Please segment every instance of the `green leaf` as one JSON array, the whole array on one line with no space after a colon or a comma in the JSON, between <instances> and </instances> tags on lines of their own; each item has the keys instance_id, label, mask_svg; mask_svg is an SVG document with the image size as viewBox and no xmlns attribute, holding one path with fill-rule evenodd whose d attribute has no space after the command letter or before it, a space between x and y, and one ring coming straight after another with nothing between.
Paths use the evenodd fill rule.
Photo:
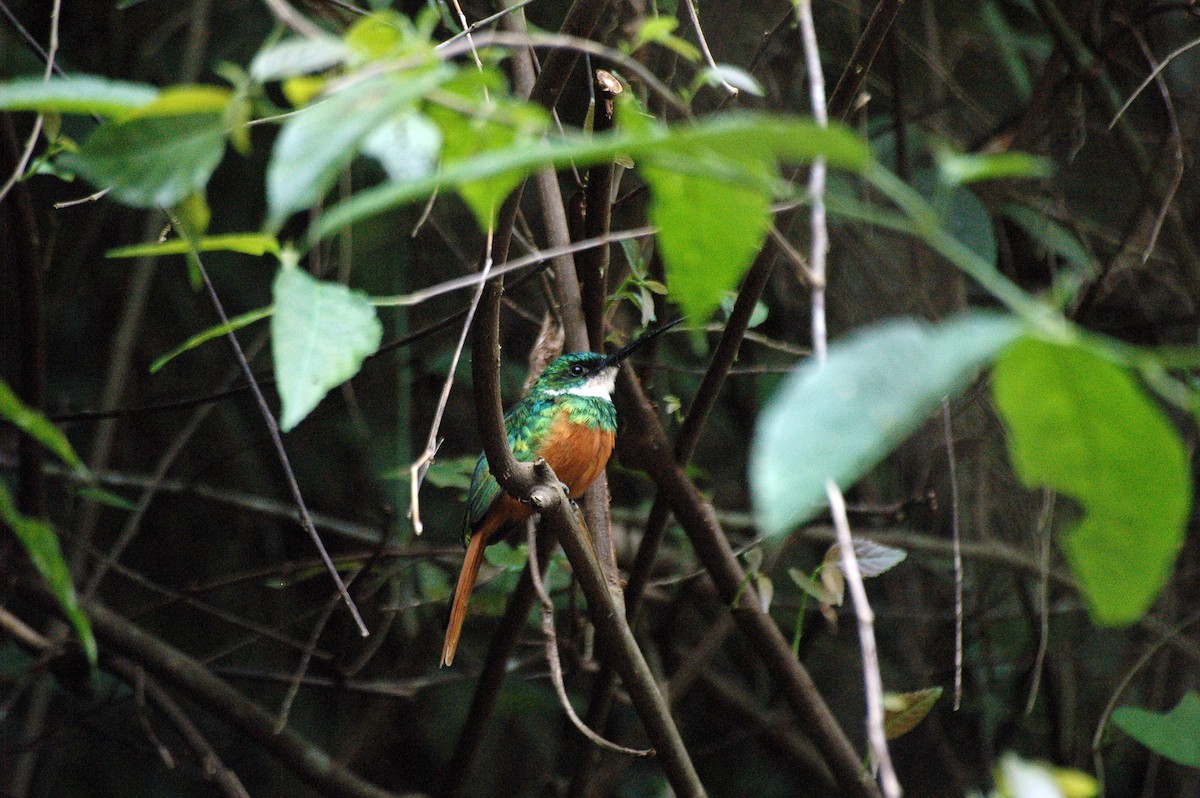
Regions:
<instances>
[{"instance_id":1,"label":"green leaf","mask_svg":"<svg viewBox=\"0 0 1200 798\"><path fill-rule=\"evenodd\" d=\"M974 182L1001 179L1046 177L1052 175L1054 171L1052 163L1046 159L1023 152L1009 151L997 153L962 153L940 152L937 158L939 174L944 182L951 185L962 185Z\"/></svg>"},{"instance_id":2,"label":"green leaf","mask_svg":"<svg viewBox=\"0 0 1200 798\"><path fill-rule=\"evenodd\" d=\"M197 250L201 252L222 251L236 252L256 256L267 254L279 255L281 250L278 241L274 236L263 233L234 233L202 237L197 240ZM179 238L161 242L131 245L108 250L104 256L108 258L129 258L166 255L185 254L189 251L188 243L185 239Z\"/></svg>"},{"instance_id":3,"label":"green leaf","mask_svg":"<svg viewBox=\"0 0 1200 798\"><path fill-rule=\"evenodd\" d=\"M273 305L251 311L231 319L226 323L209 328L189 338L182 344L156 359L150 366L150 373L156 373L167 363L179 355L197 347L217 337L221 337L272 315L274 311Z\"/></svg>"},{"instance_id":4,"label":"green leaf","mask_svg":"<svg viewBox=\"0 0 1200 798\"><path fill-rule=\"evenodd\" d=\"M428 107L428 114L441 130L443 141L443 161L447 168L459 163L474 163L491 153L538 144L550 120L542 107L523 102L496 98L505 88L503 77L492 70L462 73L444 88L478 112L469 114L437 105ZM525 177L526 172L519 169L508 169L465 180L455 188L475 215L481 227L489 227L501 203ZM492 100L485 98L485 88L491 91Z\"/></svg>"},{"instance_id":5,"label":"green leaf","mask_svg":"<svg viewBox=\"0 0 1200 798\"><path fill-rule=\"evenodd\" d=\"M275 311L271 325L273 360L282 406L280 427L286 433L301 422L331 389L354 376L365 358L378 348L382 335L382 327L367 296L339 284L319 281L296 267L283 267L277 276L273 288Z\"/></svg>"},{"instance_id":6,"label":"green leaf","mask_svg":"<svg viewBox=\"0 0 1200 798\"><path fill-rule=\"evenodd\" d=\"M0 417L12 424L53 453L66 464L77 470L86 471L84 463L74 450L66 436L39 412L26 406L16 395L5 381L0 380Z\"/></svg>"},{"instance_id":7,"label":"green leaf","mask_svg":"<svg viewBox=\"0 0 1200 798\"><path fill-rule=\"evenodd\" d=\"M319 202L357 153L365 138L393 116L414 105L416 101L448 78L452 71L447 64L419 73L406 73L401 80L395 75L384 75L366 79L318 100L287 119L274 146L267 169L268 216L270 225L278 227L292 214Z\"/></svg>"},{"instance_id":8,"label":"green leaf","mask_svg":"<svg viewBox=\"0 0 1200 798\"><path fill-rule=\"evenodd\" d=\"M464 456L447 459L436 458L425 473L425 481L432 486L440 488L453 488L466 491L470 486L477 461L477 456ZM409 473L407 468L402 468L395 478L408 479Z\"/></svg>"},{"instance_id":9,"label":"green leaf","mask_svg":"<svg viewBox=\"0 0 1200 798\"><path fill-rule=\"evenodd\" d=\"M968 187L941 183L932 170L922 170L914 177L913 184L929 204L930 208L945 231L976 255L983 262L994 268L998 258L998 251L991 216L977 197Z\"/></svg>"},{"instance_id":10,"label":"green leaf","mask_svg":"<svg viewBox=\"0 0 1200 798\"><path fill-rule=\"evenodd\" d=\"M646 18L628 46L627 50L631 53L635 52L648 43L654 42L676 53L687 60L693 62L699 61L700 53L696 46L673 34L679 23L677 18L669 16L655 16Z\"/></svg>"},{"instance_id":11,"label":"green leaf","mask_svg":"<svg viewBox=\"0 0 1200 798\"><path fill-rule=\"evenodd\" d=\"M825 367L808 360L789 375L758 420L750 456L750 484L757 519L768 536L779 536L812 517L826 505L825 481L832 477L842 489L849 487L908 436L937 408L944 397L963 388L998 351L1011 342L1019 332L1019 322L1011 316L968 312L933 326L913 319L892 320L867 328L831 345Z\"/></svg>"},{"instance_id":12,"label":"green leaf","mask_svg":"<svg viewBox=\"0 0 1200 798\"><path fill-rule=\"evenodd\" d=\"M294 38L279 42L259 52L250 63L250 74L255 80L263 82L319 72L345 62L351 54L350 48L339 39L329 36L317 38Z\"/></svg>"},{"instance_id":13,"label":"green leaf","mask_svg":"<svg viewBox=\"0 0 1200 798\"><path fill-rule=\"evenodd\" d=\"M729 64L718 64L712 67L706 67L699 72L693 84L694 88L704 85L722 87L727 84L739 90L758 97L764 96L765 92L762 86L750 73L739 67Z\"/></svg>"},{"instance_id":14,"label":"green leaf","mask_svg":"<svg viewBox=\"0 0 1200 798\"><path fill-rule=\"evenodd\" d=\"M0 110L94 114L105 117L120 116L152 102L159 94L155 87L145 84L117 81L90 75L77 75L70 78L52 78L47 81L39 79L21 79L0 83Z\"/></svg>"},{"instance_id":15,"label":"green leaf","mask_svg":"<svg viewBox=\"0 0 1200 798\"><path fill-rule=\"evenodd\" d=\"M390 180L400 182L418 180L429 176L435 171L442 145L442 132L427 116L413 111L386 122L369 135L363 142L363 152L379 161Z\"/></svg>"},{"instance_id":16,"label":"green leaf","mask_svg":"<svg viewBox=\"0 0 1200 798\"><path fill-rule=\"evenodd\" d=\"M11 528L41 575L46 580L67 618L75 629L89 662L94 665L97 661L97 645L88 620L80 607L68 568L62 554L58 539L50 525L40 520L26 517L18 512L5 485L0 482L0 519Z\"/></svg>"},{"instance_id":17,"label":"green leaf","mask_svg":"<svg viewBox=\"0 0 1200 798\"><path fill-rule=\"evenodd\" d=\"M132 512L138 508L136 504L110 491L97 487L83 487L76 492L79 496L87 499L113 508Z\"/></svg>"},{"instance_id":18,"label":"green leaf","mask_svg":"<svg viewBox=\"0 0 1200 798\"><path fill-rule=\"evenodd\" d=\"M659 229L658 236L672 298L690 318L702 323L719 304L725 293L737 285L761 244L770 226L770 194L750 180L729 181L660 167L652 158L641 163L641 172L652 190L649 218ZM738 163L746 172L767 181L774 176L774 164L750 161Z\"/></svg>"},{"instance_id":19,"label":"green leaf","mask_svg":"<svg viewBox=\"0 0 1200 798\"><path fill-rule=\"evenodd\" d=\"M135 207L172 207L192 193L202 191L223 155L225 144L225 123L223 113L206 113L140 117L101 126L90 135L78 153L63 153L59 162L99 187L110 189L114 199Z\"/></svg>"},{"instance_id":20,"label":"green leaf","mask_svg":"<svg viewBox=\"0 0 1200 798\"><path fill-rule=\"evenodd\" d=\"M580 167L611 161L621 155L645 156L665 149L701 153L714 150L789 162L804 161L823 156L831 167L863 172L871 164L868 147L860 136L837 124L825 129L807 120L772 114L728 114L669 129L654 126L640 127L591 136L570 135L552 140L526 142L444 165L437 174L419 181L385 184L359 192L351 198L330 207L310 230L310 243L314 243L362 219L403 204L425 198L438 189L458 189L465 184L508 173L526 175L543 166L563 167L573 164ZM703 164L702 155L695 155L699 169Z\"/></svg>"},{"instance_id":21,"label":"green leaf","mask_svg":"<svg viewBox=\"0 0 1200 798\"><path fill-rule=\"evenodd\" d=\"M121 121L138 118L156 116L175 116L210 113L224 113L228 108L234 94L227 88L209 85L177 85L164 90L151 102L136 109Z\"/></svg>"},{"instance_id":22,"label":"green leaf","mask_svg":"<svg viewBox=\"0 0 1200 798\"><path fill-rule=\"evenodd\" d=\"M1126 625L1138 619L1152 603L1171 571L1185 534L1191 499L1191 479L1186 452L1175 429L1126 371L1082 344L1065 345L1027 338L1010 349L997 362L992 384L996 403L1009 433L1009 455L1018 477L1029 487L1045 486L1069 496L1082 505L1085 517L1061 536L1065 556L1081 587L1094 620L1103 625Z\"/></svg>"},{"instance_id":23,"label":"green leaf","mask_svg":"<svg viewBox=\"0 0 1200 798\"><path fill-rule=\"evenodd\" d=\"M1123 731L1156 753L1174 762L1195 768L1200 768L1200 694L1193 691L1185 694L1178 704L1167 713L1159 713L1139 708L1126 706L1115 709L1112 717L1113 723Z\"/></svg>"}]
</instances>

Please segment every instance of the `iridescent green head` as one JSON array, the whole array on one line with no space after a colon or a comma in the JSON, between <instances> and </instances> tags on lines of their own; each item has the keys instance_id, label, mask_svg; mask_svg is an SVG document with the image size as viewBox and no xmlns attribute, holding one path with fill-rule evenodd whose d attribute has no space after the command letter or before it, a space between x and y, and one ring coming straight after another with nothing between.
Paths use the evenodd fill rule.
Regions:
<instances>
[{"instance_id":1,"label":"iridescent green head","mask_svg":"<svg viewBox=\"0 0 1200 798\"><path fill-rule=\"evenodd\" d=\"M583 397L610 398L614 387L618 364L602 354L587 352L576 352L563 355L548 366L539 378L531 393L549 396L569 395Z\"/></svg>"},{"instance_id":2,"label":"iridescent green head","mask_svg":"<svg viewBox=\"0 0 1200 798\"><path fill-rule=\"evenodd\" d=\"M553 362L540 376L531 393L552 396L567 395L610 399L620 362L648 341L679 323L680 319L648 332L609 355L590 352L576 352L563 355Z\"/></svg>"}]
</instances>

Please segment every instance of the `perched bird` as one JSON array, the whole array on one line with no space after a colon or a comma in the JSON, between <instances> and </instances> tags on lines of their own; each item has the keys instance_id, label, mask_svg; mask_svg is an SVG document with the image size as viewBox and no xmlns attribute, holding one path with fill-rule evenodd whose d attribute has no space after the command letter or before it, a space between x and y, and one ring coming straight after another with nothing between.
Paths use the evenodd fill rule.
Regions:
<instances>
[{"instance_id":1,"label":"perched bird","mask_svg":"<svg viewBox=\"0 0 1200 798\"><path fill-rule=\"evenodd\" d=\"M616 411L611 398L620 361L646 342L680 322L676 321L648 332L611 355L581 351L563 355L548 366L524 398L506 413L505 426L509 445L517 461L530 462L542 457L573 496L581 496L603 471L613 449L617 426ZM468 493L468 505L463 524L463 539L467 548L456 586L442 656L442 665L449 666L453 660L471 596L486 546L505 538L514 526L523 523L534 513L531 507L506 494L492 475L485 455L479 457Z\"/></svg>"}]
</instances>

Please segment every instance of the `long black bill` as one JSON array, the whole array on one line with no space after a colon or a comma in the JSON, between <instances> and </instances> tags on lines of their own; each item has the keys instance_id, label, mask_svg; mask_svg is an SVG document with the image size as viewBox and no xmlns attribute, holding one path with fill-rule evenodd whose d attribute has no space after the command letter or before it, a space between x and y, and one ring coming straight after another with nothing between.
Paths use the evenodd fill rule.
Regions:
<instances>
[{"instance_id":1,"label":"long black bill","mask_svg":"<svg viewBox=\"0 0 1200 798\"><path fill-rule=\"evenodd\" d=\"M630 355L641 346L684 321L684 316L657 328L647 331L640 336L608 356L591 371L599 372L616 364Z\"/></svg>"}]
</instances>

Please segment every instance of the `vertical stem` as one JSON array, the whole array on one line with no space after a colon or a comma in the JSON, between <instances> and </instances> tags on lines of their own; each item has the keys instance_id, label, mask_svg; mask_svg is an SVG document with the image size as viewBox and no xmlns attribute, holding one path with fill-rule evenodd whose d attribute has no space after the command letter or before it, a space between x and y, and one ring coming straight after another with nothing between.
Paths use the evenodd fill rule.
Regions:
<instances>
[{"instance_id":1,"label":"vertical stem","mask_svg":"<svg viewBox=\"0 0 1200 798\"><path fill-rule=\"evenodd\" d=\"M886 798L900 798L902 791L891 761L883 725L882 684L874 632L875 616L867 598L854 548L843 496L834 481L829 479L826 486L841 555L840 565L846 578L857 616L860 641L864 663L864 675L867 709L867 729L871 750L879 769L882 789Z\"/></svg>"},{"instance_id":2,"label":"vertical stem","mask_svg":"<svg viewBox=\"0 0 1200 798\"><path fill-rule=\"evenodd\" d=\"M810 168L808 188L811 205L811 231L812 241L808 276L812 286L811 309L811 325L813 352L818 363L824 363L827 357L827 335L825 301L826 277L826 256L829 248L825 203L826 164L823 158L817 158ZM796 0L796 6L808 74L813 115L820 126L825 127L828 123L825 95L825 87L810 0Z\"/></svg>"}]
</instances>

